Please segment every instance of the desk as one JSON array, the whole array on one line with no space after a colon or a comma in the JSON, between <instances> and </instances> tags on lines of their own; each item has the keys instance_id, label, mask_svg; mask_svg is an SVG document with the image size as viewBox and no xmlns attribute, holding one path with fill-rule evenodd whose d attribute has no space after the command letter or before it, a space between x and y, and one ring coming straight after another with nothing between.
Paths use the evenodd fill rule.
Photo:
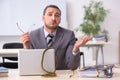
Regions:
<instances>
[{"instance_id":1,"label":"desk","mask_svg":"<svg viewBox=\"0 0 120 80\"><path fill-rule=\"evenodd\" d=\"M111 44L111 42L99 41L90 41L88 42L84 45L80 47L89 47L87 48L91 47L95 47L96 48L95 53L96 60L95 58L96 62L96 65L98 65L98 58L99 48L101 50L102 58L102 63L104 66L104 56L103 49L104 45Z\"/></svg>"},{"instance_id":2,"label":"desk","mask_svg":"<svg viewBox=\"0 0 120 80\"><path fill-rule=\"evenodd\" d=\"M17 57L17 55L20 49L0 49L0 56L5 57Z\"/></svg>"},{"instance_id":3,"label":"desk","mask_svg":"<svg viewBox=\"0 0 120 80\"><path fill-rule=\"evenodd\" d=\"M35 76L19 76L18 71L17 69L10 69L9 72L8 77L0 77L0 80L119 80L120 78L120 68L116 68L118 69L113 69L114 74L112 78L82 78L78 76L78 74L77 70L74 76L70 78L69 76L70 76L72 72L69 70L62 70L56 71L57 76L55 77L49 77Z\"/></svg>"},{"instance_id":4,"label":"desk","mask_svg":"<svg viewBox=\"0 0 120 80\"><path fill-rule=\"evenodd\" d=\"M104 57L103 50L103 46L107 44L111 44L111 42L99 41L93 42L95 41L90 41L88 42L84 45L80 47L96 47L95 56L96 54L96 65L98 65L98 55L99 49L101 49L102 59L102 63L104 66ZM0 56L5 57L16 57L18 52L20 49L0 49Z\"/></svg>"}]
</instances>

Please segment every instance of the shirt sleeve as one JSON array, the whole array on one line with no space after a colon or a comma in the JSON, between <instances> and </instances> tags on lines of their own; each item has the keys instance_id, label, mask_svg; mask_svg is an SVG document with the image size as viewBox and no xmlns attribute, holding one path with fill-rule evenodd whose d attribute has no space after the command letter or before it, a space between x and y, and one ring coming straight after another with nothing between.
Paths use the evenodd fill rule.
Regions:
<instances>
[{"instance_id":1,"label":"shirt sleeve","mask_svg":"<svg viewBox=\"0 0 120 80\"><path fill-rule=\"evenodd\" d=\"M72 53L75 57L79 52L80 54L80 51L76 52L73 51Z\"/></svg>"}]
</instances>

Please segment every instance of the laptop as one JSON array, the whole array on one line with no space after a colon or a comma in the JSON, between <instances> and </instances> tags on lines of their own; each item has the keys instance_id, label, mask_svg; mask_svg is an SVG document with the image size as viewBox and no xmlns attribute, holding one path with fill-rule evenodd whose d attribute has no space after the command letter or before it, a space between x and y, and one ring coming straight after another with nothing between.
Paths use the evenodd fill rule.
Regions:
<instances>
[{"instance_id":1,"label":"laptop","mask_svg":"<svg viewBox=\"0 0 120 80\"><path fill-rule=\"evenodd\" d=\"M48 73L46 71L50 72L54 72L55 70L55 50L53 49L47 49L49 50L43 49L22 49L24 50L19 50L18 57L18 67L19 75L43 75ZM44 53L45 50L45 55ZM43 68L44 66L44 70Z\"/></svg>"}]
</instances>

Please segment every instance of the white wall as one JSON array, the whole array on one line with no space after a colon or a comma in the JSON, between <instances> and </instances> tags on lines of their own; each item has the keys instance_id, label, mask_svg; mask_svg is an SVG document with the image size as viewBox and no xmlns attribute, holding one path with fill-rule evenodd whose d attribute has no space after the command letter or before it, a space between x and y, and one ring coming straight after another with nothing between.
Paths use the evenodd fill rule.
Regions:
<instances>
[{"instance_id":1,"label":"white wall","mask_svg":"<svg viewBox=\"0 0 120 80\"><path fill-rule=\"evenodd\" d=\"M0 0L0 30L1 28L0 33L0 35L20 35L21 33L21 32L17 27L16 23L18 23L21 29L25 32L30 31L37 28L42 27L43 23L42 21L42 17L43 13L42 15L43 9L47 6L45 5L53 4L57 5L61 10L63 12L61 17L62 19L61 23L59 24L62 26L66 27L66 2L65 0L61 1L63 0Z\"/></svg>"},{"instance_id":2,"label":"white wall","mask_svg":"<svg viewBox=\"0 0 120 80\"><path fill-rule=\"evenodd\" d=\"M119 8L120 6L120 0L100 0L104 2L103 3L103 4L106 9L110 9L110 12L106 18L103 24L101 24L103 28L104 26L109 32L110 41L113 43L111 45L107 45L104 47L105 63L116 63L120 62L118 60L119 56L118 58L118 31L120 31L120 14L119 16L120 12ZM83 14L83 10L82 6L85 4L89 4L87 3L91 0L67 0L67 15L68 25L69 29L74 30L74 28L79 26L79 25L82 21L83 16L84 12ZM89 60L86 60L86 62L89 62ZM89 58L90 54L89 56L86 57ZM88 52L87 56L89 54ZM99 0L95 0L98 1L99 1Z\"/></svg>"},{"instance_id":3,"label":"white wall","mask_svg":"<svg viewBox=\"0 0 120 80\"><path fill-rule=\"evenodd\" d=\"M3 44L9 42L7 43L12 42L22 42L20 40L20 36L0 36L0 48L2 48Z\"/></svg>"},{"instance_id":4,"label":"white wall","mask_svg":"<svg viewBox=\"0 0 120 80\"><path fill-rule=\"evenodd\" d=\"M100 0L103 1L104 6L106 9L110 9L110 12L106 18L103 24L101 24L103 28L104 26L106 30L107 29L109 32L110 41L113 43L109 45L107 45L104 47L105 63L108 64L113 64L113 63L115 64L119 62L118 59L119 59L118 56L118 31L120 31L120 26L119 28L120 22L119 23L120 19L120 14L119 16L120 12L119 10L120 4L119 6L120 0ZM73 30L77 27L79 26L79 25L82 21L84 12L83 11L83 5L85 4L89 4L87 3L91 0L66 0L67 2L67 18L68 28L72 30ZM0 37L0 46L2 46L3 42L18 41L19 41L19 37L14 36L10 37L6 36L7 37ZM86 63L90 63L92 62L91 58L92 60L91 50L90 52L85 49L82 49L82 51L85 51L86 59ZM78 35L80 35L79 33Z\"/></svg>"}]
</instances>

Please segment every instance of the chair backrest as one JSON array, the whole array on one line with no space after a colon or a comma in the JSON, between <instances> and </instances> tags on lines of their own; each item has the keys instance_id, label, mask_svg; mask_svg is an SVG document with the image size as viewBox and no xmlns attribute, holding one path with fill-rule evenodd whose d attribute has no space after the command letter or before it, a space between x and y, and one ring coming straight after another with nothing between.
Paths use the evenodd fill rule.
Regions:
<instances>
[{"instance_id":1,"label":"chair backrest","mask_svg":"<svg viewBox=\"0 0 120 80\"><path fill-rule=\"evenodd\" d=\"M16 62L12 63L14 62L5 62L4 58L5 59L7 59L13 61L18 61L18 57L2 57L3 61L2 66L9 68L18 68L18 63ZM3 45L3 49L10 49L23 48L23 44L21 43L19 43L15 42L17 43L14 42L12 43L6 43Z\"/></svg>"},{"instance_id":2,"label":"chair backrest","mask_svg":"<svg viewBox=\"0 0 120 80\"><path fill-rule=\"evenodd\" d=\"M23 44L21 43L6 43L3 45L3 49L12 49L19 48L23 48Z\"/></svg>"},{"instance_id":3,"label":"chair backrest","mask_svg":"<svg viewBox=\"0 0 120 80\"><path fill-rule=\"evenodd\" d=\"M3 49L12 49L19 48L23 48L23 44L21 43L6 43L3 45ZM3 63L5 58L10 60L17 61L19 59L16 57L3 57Z\"/></svg>"}]
</instances>

